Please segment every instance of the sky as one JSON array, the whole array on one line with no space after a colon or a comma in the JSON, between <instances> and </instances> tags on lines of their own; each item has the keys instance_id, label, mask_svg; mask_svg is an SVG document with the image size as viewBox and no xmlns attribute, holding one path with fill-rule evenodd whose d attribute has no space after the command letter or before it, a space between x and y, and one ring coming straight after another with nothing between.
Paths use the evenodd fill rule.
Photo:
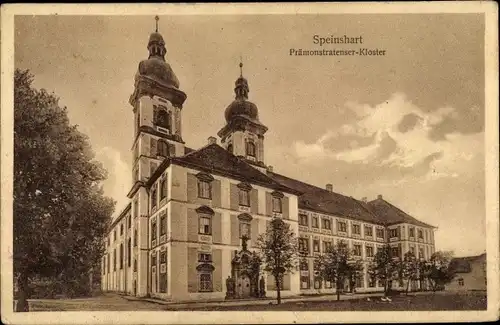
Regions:
<instances>
[{"instance_id":1,"label":"sky","mask_svg":"<svg viewBox=\"0 0 500 325\"><path fill-rule=\"evenodd\" d=\"M453 250L456 256L479 254L485 250L484 87L484 17L479 14L391 14L310 15L206 15L160 16L159 29L165 39L167 50L166 58L180 81L180 88L188 95L183 110L183 139L190 148L199 148L225 124L224 111L234 98L234 83L239 74L240 55L244 64L243 73L249 83L249 99L259 107L259 120L269 128L265 140L266 164L273 166L275 172L322 187L331 182L336 192L357 198L375 199L379 193L388 201L420 220L437 227L435 237L437 250ZM118 212L127 202L126 194L131 186L131 147L133 139L133 112L128 100L133 91L135 74L140 61L147 58L147 40L155 25L154 16L15 16L15 68L29 69L35 76L35 87L53 91L67 108L71 122L88 135L97 158L108 171L108 178L103 184L105 193L116 200ZM325 49L367 48L385 50L385 56L289 56L290 49L312 50L321 48L313 42L313 35L363 37L363 45L323 45Z\"/></svg>"}]
</instances>

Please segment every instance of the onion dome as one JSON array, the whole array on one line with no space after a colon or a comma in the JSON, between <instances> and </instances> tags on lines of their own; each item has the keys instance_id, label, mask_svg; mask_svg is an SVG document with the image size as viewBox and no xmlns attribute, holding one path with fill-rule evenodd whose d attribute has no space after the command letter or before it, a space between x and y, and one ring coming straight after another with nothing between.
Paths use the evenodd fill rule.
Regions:
<instances>
[{"instance_id":1,"label":"onion dome","mask_svg":"<svg viewBox=\"0 0 500 325\"><path fill-rule=\"evenodd\" d=\"M225 118L227 122L231 121L235 116L241 116L256 122L258 122L258 109L256 105L248 100L248 96L249 90L248 82L242 75L240 72L240 77L236 80L235 85L235 100L226 108L225 113ZM244 64L241 63L240 62L240 70Z\"/></svg>"},{"instance_id":2,"label":"onion dome","mask_svg":"<svg viewBox=\"0 0 500 325\"><path fill-rule=\"evenodd\" d=\"M179 88L180 84L178 79L171 67L165 60L166 50L164 39L157 29L150 35L148 43L149 58L140 62L139 65L138 72L140 75L148 77L161 84L168 87Z\"/></svg>"}]
</instances>

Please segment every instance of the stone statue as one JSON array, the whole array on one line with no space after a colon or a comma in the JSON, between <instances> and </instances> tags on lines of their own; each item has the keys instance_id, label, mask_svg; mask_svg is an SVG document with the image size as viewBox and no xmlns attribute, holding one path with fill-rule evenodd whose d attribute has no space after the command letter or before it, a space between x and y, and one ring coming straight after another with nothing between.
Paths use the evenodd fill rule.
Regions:
<instances>
[{"instance_id":1,"label":"stone statue","mask_svg":"<svg viewBox=\"0 0 500 325\"><path fill-rule=\"evenodd\" d=\"M261 297L265 297L266 294L265 289L265 281L263 276L261 276L259 283L259 296Z\"/></svg>"},{"instance_id":2,"label":"stone statue","mask_svg":"<svg viewBox=\"0 0 500 325\"><path fill-rule=\"evenodd\" d=\"M235 286L234 279L232 279L229 275L226 280L226 299L229 299L234 298L235 290Z\"/></svg>"},{"instance_id":3,"label":"stone statue","mask_svg":"<svg viewBox=\"0 0 500 325\"><path fill-rule=\"evenodd\" d=\"M244 237L243 235L241 239L242 241L242 250L245 251L247 250L247 245L248 237L244 235Z\"/></svg>"}]
</instances>

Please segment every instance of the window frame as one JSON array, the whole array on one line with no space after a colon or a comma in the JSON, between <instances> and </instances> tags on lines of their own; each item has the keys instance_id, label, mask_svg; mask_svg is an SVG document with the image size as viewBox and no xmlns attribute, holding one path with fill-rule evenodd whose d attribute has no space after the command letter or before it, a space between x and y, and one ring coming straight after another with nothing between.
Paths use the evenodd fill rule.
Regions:
<instances>
[{"instance_id":1,"label":"window frame","mask_svg":"<svg viewBox=\"0 0 500 325\"><path fill-rule=\"evenodd\" d=\"M246 156L247 156L251 157L256 158L256 152L257 154L256 145L252 140L250 140L246 142L245 148Z\"/></svg>"},{"instance_id":2,"label":"window frame","mask_svg":"<svg viewBox=\"0 0 500 325\"><path fill-rule=\"evenodd\" d=\"M353 244L353 255L357 257L361 257L362 255L362 245L360 244Z\"/></svg>"},{"instance_id":3,"label":"window frame","mask_svg":"<svg viewBox=\"0 0 500 325\"><path fill-rule=\"evenodd\" d=\"M159 216L160 222L159 221L160 233L160 237L164 235L166 235L166 229L167 215L166 213Z\"/></svg>"},{"instance_id":4,"label":"window frame","mask_svg":"<svg viewBox=\"0 0 500 325\"><path fill-rule=\"evenodd\" d=\"M299 251L302 252L309 253L309 238L299 237L298 245L299 247ZM301 249L301 248L305 248L306 249Z\"/></svg>"},{"instance_id":5,"label":"window frame","mask_svg":"<svg viewBox=\"0 0 500 325\"><path fill-rule=\"evenodd\" d=\"M251 206L251 202L250 197L251 190L250 190L239 188L239 206L249 207Z\"/></svg>"},{"instance_id":6,"label":"window frame","mask_svg":"<svg viewBox=\"0 0 500 325\"><path fill-rule=\"evenodd\" d=\"M366 245L365 248L365 253L367 258L369 258L374 257L375 253L374 252L374 247L369 245ZM371 251L371 254L369 254L369 251Z\"/></svg>"},{"instance_id":7,"label":"window frame","mask_svg":"<svg viewBox=\"0 0 500 325\"><path fill-rule=\"evenodd\" d=\"M322 225L322 229L329 230L331 230L331 220L328 218L321 218Z\"/></svg>"},{"instance_id":8,"label":"window frame","mask_svg":"<svg viewBox=\"0 0 500 325\"><path fill-rule=\"evenodd\" d=\"M212 235L212 215L206 213L202 213L198 212L198 234L203 235ZM208 226L208 231L204 230L207 228L203 228L203 232L201 231L202 229L202 220L208 220L208 224L203 224L204 227Z\"/></svg>"},{"instance_id":9,"label":"window frame","mask_svg":"<svg viewBox=\"0 0 500 325\"><path fill-rule=\"evenodd\" d=\"M347 222L342 221L338 220L337 223L337 228L338 232L347 233Z\"/></svg>"},{"instance_id":10,"label":"window frame","mask_svg":"<svg viewBox=\"0 0 500 325\"><path fill-rule=\"evenodd\" d=\"M212 186L211 181L198 179L197 185L198 187L198 198L207 199L211 200L212 198ZM206 186L206 188L205 188L202 186Z\"/></svg>"},{"instance_id":11,"label":"window frame","mask_svg":"<svg viewBox=\"0 0 500 325\"><path fill-rule=\"evenodd\" d=\"M315 253L319 253L321 248L320 247L320 240L318 239L313 239L313 252ZM317 246L317 250L316 248Z\"/></svg>"},{"instance_id":12,"label":"window frame","mask_svg":"<svg viewBox=\"0 0 500 325\"><path fill-rule=\"evenodd\" d=\"M302 226L308 226L308 215L306 214L299 214L299 225ZM302 221L305 220L305 223Z\"/></svg>"},{"instance_id":13,"label":"window frame","mask_svg":"<svg viewBox=\"0 0 500 325\"><path fill-rule=\"evenodd\" d=\"M370 226L364 225L365 235L367 237L373 237L373 226Z\"/></svg>"},{"instance_id":14,"label":"window frame","mask_svg":"<svg viewBox=\"0 0 500 325\"><path fill-rule=\"evenodd\" d=\"M275 213L282 213L283 208L282 205L282 198L276 196L272 196L272 212Z\"/></svg>"},{"instance_id":15,"label":"window frame","mask_svg":"<svg viewBox=\"0 0 500 325\"><path fill-rule=\"evenodd\" d=\"M359 224L353 223L352 226L352 231L353 235L357 235L360 236L361 234L361 225ZM357 228L357 232L356 230Z\"/></svg>"},{"instance_id":16,"label":"window frame","mask_svg":"<svg viewBox=\"0 0 500 325\"><path fill-rule=\"evenodd\" d=\"M166 175L161 179L160 184L160 201L161 201L166 198L167 198L168 194L168 176Z\"/></svg>"},{"instance_id":17,"label":"window frame","mask_svg":"<svg viewBox=\"0 0 500 325\"><path fill-rule=\"evenodd\" d=\"M156 220L152 220L151 225L151 241L153 241L157 239L157 222Z\"/></svg>"},{"instance_id":18,"label":"window frame","mask_svg":"<svg viewBox=\"0 0 500 325\"><path fill-rule=\"evenodd\" d=\"M311 223L311 227L314 228L319 229L319 217L316 216L312 216Z\"/></svg>"},{"instance_id":19,"label":"window frame","mask_svg":"<svg viewBox=\"0 0 500 325\"><path fill-rule=\"evenodd\" d=\"M204 271L199 271L198 274L198 280L199 292L213 292L213 276L212 272ZM208 280L204 279L203 281L203 276L207 277L208 275ZM203 283L207 284L208 282L208 287L202 285Z\"/></svg>"}]
</instances>

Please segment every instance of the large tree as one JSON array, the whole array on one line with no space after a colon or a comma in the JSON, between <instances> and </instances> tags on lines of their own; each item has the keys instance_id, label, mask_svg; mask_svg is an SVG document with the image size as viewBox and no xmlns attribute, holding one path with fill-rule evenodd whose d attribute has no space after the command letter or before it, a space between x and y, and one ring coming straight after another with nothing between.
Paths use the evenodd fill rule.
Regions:
<instances>
[{"instance_id":1,"label":"large tree","mask_svg":"<svg viewBox=\"0 0 500 325\"><path fill-rule=\"evenodd\" d=\"M270 222L265 233L261 234L257 241L257 245L260 250L261 259L264 266L264 270L273 276L275 281L277 293L277 303L281 304L281 291L283 283L283 278L285 274L292 273L296 268L298 256L297 238L293 230L288 223L284 222L281 218L274 217Z\"/></svg>"},{"instance_id":2,"label":"large tree","mask_svg":"<svg viewBox=\"0 0 500 325\"><path fill-rule=\"evenodd\" d=\"M431 286L432 291L434 292L440 289L444 288L445 285L453 280L454 276L454 272L450 267L450 263L453 257L453 252L448 252L438 251L433 254L429 260L422 264L422 268L423 278L428 280Z\"/></svg>"},{"instance_id":3,"label":"large tree","mask_svg":"<svg viewBox=\"0 0 500 325\"><path fill-rule=\"evenodd\" d=\"M374 257L373 261L369 267L369 274L376 278L384 284L384 296L386 296L391 289L389 285L393 280L397 280L399 277L399 272L398 262L396 258L391 253L391 248L389 245L385 245L378 249Z\"/></svg>"},{"instance_id":4,"label":"large tree","mask_svg":"<svg viewBox=\"0 0 500 325\"><path fill-rule=\"evenodd\" d=\"M57 97L44 90L37 90L32 86L33 78L29 71L16 70L14 78L14 168L13 172L14 200L13 204L14 270L18 292L17 311L28 311L29 286L30 280L36 277L58 278L65 282L74 279L83 274L87 275L91 268L99 267L99 261L103 251L103 241L115 203L103 195L101 183L106 177L106 171L95 160L87 137L78 131L76 126L69 123L66 108L60 107Z\"/></svg>"},{"instance_id":5,"label":"large tree","mask_svg":"<svg viewBox=\"0 0 500 325\"><path fill-rule=\"evenodd\" d=\"M403 259L400 260L399 264L399 268L400 276L402 280L406 281L406 287L405 291L406 295L408 295L410 283L419 279L420 267L420 263L416 257L415 254L409 251L404 255Z\"/></svg>"},{"instance_id":6,"label":"large tree","mask_svg":"<svg viewBox=\"0 0 500 325\"><path fill-rule=\"evenodd\" d=\"M337 300L340 300L340 292L346 279L349 279L357 274L358 267L358 263L351 263L352 255L346 242L341 240L335 245L329 247L325 253L317 257L316 260L319 268L320 274L322 278L335 284L337 296Z\"/></svg>"}]
</instances>

